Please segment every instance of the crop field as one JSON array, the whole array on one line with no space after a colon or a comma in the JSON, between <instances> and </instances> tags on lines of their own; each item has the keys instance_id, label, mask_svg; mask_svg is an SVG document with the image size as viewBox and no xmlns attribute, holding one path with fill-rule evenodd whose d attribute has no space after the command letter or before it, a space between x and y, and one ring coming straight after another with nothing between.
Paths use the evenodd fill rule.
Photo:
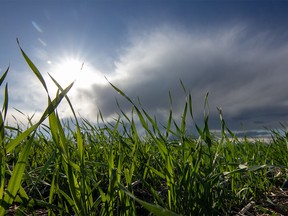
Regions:
<instances>
[{"instance_id":1,"label":"crop field","mask_svg":"<svg viewBox=\"0 0 288 216\"><path fill-rule=\"evenodd\" d=\"M63 88L51 77L58 89L56 98L49 96L45 82L40 72L20 47L23 57L46 91L48 104L39 121L35 123L30 122L26 127L6 125L8 106L8 88L5 80L9 67L1 77L0 83L4 91L0 122L0 215L160 215L168 216L181 215L288 215L288 195L287 191L288 161L288 132L284 129L271 131L271 142L264 142L260 140L238 139L226 124L219 109L221 133L218 137L209 129L209 112L204 113L203 124L197 125L194 120L192 103L189 91L183 88L187 98L183 106L182 121L178 123L174 121L172 107L167 118L167 125L161 125L142 108L141 104L136 104L123 92L111 83L112 87L132 104L131 117L127 116L120 108L119 117L113 122L106 123L100 115L99 123L93 123L88 119L77 117L67 94L73 85ZM57 106L66 99L74 116L70 121L61 120L57 113ZM194 123L197 136L189 134L187 123Z\"/></svg>"}]
</instances>

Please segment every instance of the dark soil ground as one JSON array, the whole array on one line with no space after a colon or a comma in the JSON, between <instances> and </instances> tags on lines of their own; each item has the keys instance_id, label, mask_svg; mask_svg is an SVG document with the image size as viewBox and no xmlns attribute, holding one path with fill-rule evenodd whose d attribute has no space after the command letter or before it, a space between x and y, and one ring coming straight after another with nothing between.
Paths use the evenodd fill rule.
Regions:
<instances>
[{"instance_id":1,"label":"dark soil ground","mask_svg":"<svg viewBox=\"0 0 288 216\"><path fill-rule=\"evenodd\" d=\"M235 209L239 209L239 211L232 215L239 216L266 216L270 215L279 216L288 216L288 189L286 188L282 189L278 188L275 188L271 193L267 195L267 198L257 202L252 201L247 204L246 206L237 208ZM34 211L33 214L27 214L30 215L35 215L44 216L48 215L48 211L45 209L41 209L41 208ZM7 216L10 216L15 215L15 210L17 209L17 205L13 205L15 206L11 206L8 212ZM143 209L144 211L142 212L147 212Z\"/></svg>"}]
</instances>

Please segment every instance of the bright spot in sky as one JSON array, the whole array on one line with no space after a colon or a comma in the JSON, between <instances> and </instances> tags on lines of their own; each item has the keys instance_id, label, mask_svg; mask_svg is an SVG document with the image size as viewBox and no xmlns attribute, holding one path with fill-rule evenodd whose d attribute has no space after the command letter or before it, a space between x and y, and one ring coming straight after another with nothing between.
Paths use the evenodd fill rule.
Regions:
<instances>
[{"instance_id":1,"label":"bright spot in sky","mask_svg":"<svg viewBox=\"0 0 288 216\"><path fill-rule=\"evenodd\" d=\"M70 57L62 60L58 63L57 64L52 66L52 69L50 73L49 71L50 74L63 88L67 86L76 79L78 73L80 73L84 63L79 60L75 58L70 58Z\"/></svg>"},{"instance_id":2,"label":"bright spot in sky","mask_svg":"<svg viewBox=\"0 0 288 216\"><path fill-rule=\"evenodd\" d=\"M50 60L46 62L49 64L50 68L48 72L57 82L62 88L66 88L70 84L75 81L73 86L69 93L74 93L76 88L86 89L90 87L94 84L104 84L108 82L105 79L103 74L88 63L84 61L77 57L70 56L66 56L61 59L57 62ZM49 77L46 84L50 93L57 91L57 87Z\"/></svg>"},{"instance_id":3,"label":"bright spot in sky","mask_svg":"<svg viewBox=\"0 0 288 216\"><path fill-rule=\"evenodd\" d=\"M69 98L72 104L75 111L82 113L89 110L89 105L81 100L81 95L79 95L79 90L84 90L91 91L94 85L107 85L108 83L105 78L103 73L98 70L91 64L87 61L82 58L77 57L72 55L67 55L57 60L51 60L47 61L48 65L47 71L57 82L64 89L74 81L74 84L68 93ZM57 87L50 77L46 74L44 78L50 95L53 99L58 89ZM65 100L64 100L57 109L59 114L63 118L71 116L71 110Z\"/></svg>"}]
</instances>

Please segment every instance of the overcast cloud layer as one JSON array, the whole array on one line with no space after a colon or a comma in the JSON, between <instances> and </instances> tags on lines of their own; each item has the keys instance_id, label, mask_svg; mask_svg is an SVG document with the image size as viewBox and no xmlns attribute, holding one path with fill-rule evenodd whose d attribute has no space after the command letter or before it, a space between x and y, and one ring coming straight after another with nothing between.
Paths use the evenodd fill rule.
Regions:
<instances>
[{"instance_id":1,"label":"overcast cloud layer","mask_svg":"<svg viewBox=\"0 0 288 216\"><path fill-rule=\"evenodd\" d=\"M279 43L279 39L272 32L266 31L255 32L248 26L241 24L218 29L191 31L167 26L144 31L132 36L128 47L124 47L120 56L115 62L115 72L108 76L108 80L125 92L128 96L135 100L139 96L144 107L151 115L155 115L162 120L167 119L169 108L169 90L172 94L175 119L180 117L185 101L185 95L181 88L180 80L182 80L186 88L191 91L195 115L201 119L203 115L203 107L205 94L209 91L209 101L212 120L211 127L219 128L218 116L216 107L221 107L230 126L238 129L242 126L247 129L262 129L266 126L274 126L287 119L287 107L288 103L287 96L288 63L287 59L288 47L286 43ZM96 84L87 89L78 91L79 104L89 103L88 107L94 107L89 111L96 111L90 114L96 116L99 107L105 117L115 116L116 105L115 98L122 99L110 85L102 85ZM125 112L131 110L131 105L121 102L121 107Z\"/></svg>"}]
</instances>

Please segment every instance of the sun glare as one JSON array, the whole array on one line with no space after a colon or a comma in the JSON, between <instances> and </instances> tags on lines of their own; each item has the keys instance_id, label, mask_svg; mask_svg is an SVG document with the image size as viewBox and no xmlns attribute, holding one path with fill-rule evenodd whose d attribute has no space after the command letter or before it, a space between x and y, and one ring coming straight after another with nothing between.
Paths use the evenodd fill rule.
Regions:
<instances>
[{"instance_id":1,"label":"sun glare","mask_svg":"<svg viewBox=\"0 0 288 216\"><path fill-rule=\"evenodd\" d=\"M50 73L53 78L63 87L65 87L75 80L77 76L78 73L80 73L84 63L79 60L75 58L65 58L55 65L53 65L52 70Z\"/></svg>"},{"instance_id":2,"label":"sun glare","mask_svg":"<svg viewBox=\"0 0 288 216\"><path fill-rule=\"evenodd\" d=\"M76 81L72 89L79 88L88 88L95 84L105 84L105 79L103 74L102 74L88 63L84 61L79 58L73 57L63 57L59 62L55 63L50 61L51 68L50 66L49 74L64 88L74 81ZM48 79L48 89L53 91L58 89L51 79Z\"/></svg>"},{"instance_id":3,"label":"sun glare","mask_svg":"<svg viewBox=\"0 0 288 216\"><path fill-rule=\"evenodd\" d=\"M49 65L48 72L61 86L63 88L65 88L74 81L73 87L69 90L68 95L73 105L73 107L77 112L84 111L88 104L81 100L81 90L87 90L89 91L93 89L93 85L106 85L108 84L102 72L98 70L91 64L87 61L83 61L83 59L75 57L68 57L68 54L66 57L62 57L59 61L49 60L49 64L47 61L47 65ZM50 77L46 73L45 80L50 96L55 95L58 89L57 87ZM70 108L64 100L57 109L61 117L68 117L71 115Z\"/></svg>"}]
</instances>

